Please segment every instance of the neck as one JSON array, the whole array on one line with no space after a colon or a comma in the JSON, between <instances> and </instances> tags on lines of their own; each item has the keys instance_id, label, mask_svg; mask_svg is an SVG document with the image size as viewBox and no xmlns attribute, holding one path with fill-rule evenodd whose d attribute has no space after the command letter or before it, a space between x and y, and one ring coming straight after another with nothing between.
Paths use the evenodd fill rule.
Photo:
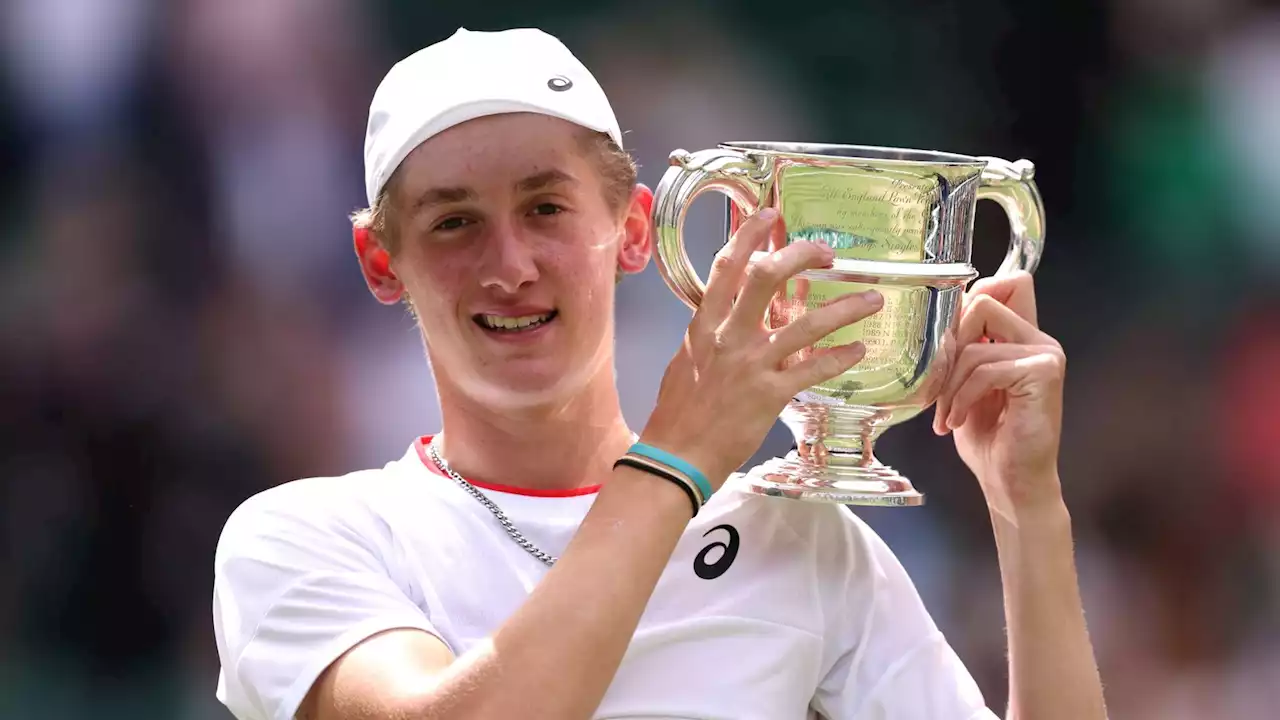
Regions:
<instances>
[{"instance_id":1,"label":"neck","mask_svg":"<svg viewBox=\"0 0 1280 720\"><path fill-rule=\"evenodd\" d=\"M439 390L442 413L442 431L434 441L441 456L457 472L465 478L517 487L544 490L572 489L597 484L607 477L614 462L633 443L633 436L623 417L611 372L600 373L581 391L571 398L551 406L540 406L513 411L493 408L441 386Z\"/></svg>"}]
</instances>

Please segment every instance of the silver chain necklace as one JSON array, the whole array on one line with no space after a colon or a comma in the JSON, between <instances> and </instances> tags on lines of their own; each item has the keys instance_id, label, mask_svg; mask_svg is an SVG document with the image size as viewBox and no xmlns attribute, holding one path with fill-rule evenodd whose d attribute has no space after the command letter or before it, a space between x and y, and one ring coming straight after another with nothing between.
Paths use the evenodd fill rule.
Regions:
<instances>
[{"instance_id":1,"label":"silver chain necklace","mask_svg":"<svg viewBox=\"0 0 1280 720\"><path fill-rule=\"evenodd\" d=\"M433 443L426 443L426 449L436 466L489 511L502 526L510 538L531 555L549 567L554 565L557 560L555 556L546 553L530 542L515 526L500 508L471 483L466 480L450 467L440 456Z\"/></svg>"}]
</instances>

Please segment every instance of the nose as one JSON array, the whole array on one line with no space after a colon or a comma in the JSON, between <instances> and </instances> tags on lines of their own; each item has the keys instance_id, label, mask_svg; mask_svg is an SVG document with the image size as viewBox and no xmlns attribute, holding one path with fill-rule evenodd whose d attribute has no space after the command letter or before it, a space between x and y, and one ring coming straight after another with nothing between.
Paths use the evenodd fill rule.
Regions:
<instances>
[{"instance_id":1,"label":"nose","mask_svg":"<svg viewBox=\"0 0 1280 720\"><path fill-rule=\"evenodd\" d=\"M494 228L487 242L480 264L480 277L483 287L497 289L511 295L536 280L539 275L534 249L514 226L504 224Z\"/></svg>"}]
</instances>

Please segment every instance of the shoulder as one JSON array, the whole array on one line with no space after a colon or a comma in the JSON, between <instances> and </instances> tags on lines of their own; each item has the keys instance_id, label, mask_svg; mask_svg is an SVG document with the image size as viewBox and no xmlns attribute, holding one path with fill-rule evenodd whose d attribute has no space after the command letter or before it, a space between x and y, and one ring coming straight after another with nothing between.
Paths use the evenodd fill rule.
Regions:
<instances>
[{"instance_id":1,"label":"shoulder","mask_svg":"<svg viewBox=\"0 0 1280 720\"><path fill-rule=\"evenodd\" d=\"M374 540L379 533L379 498L390 495L394 487L402 482L394 462L382 468L361 470L335 476L301 478L261 491L242 502L228 517L221 532L215 554L215 565L222 566L231 557L257 553L267 546L293 546L314 551L320 546L354 541L364 543Z\"/></svg>"},{"instance_id":2,"label":"shoulder","mask_svg":"<svg viewBox=\"0 0 1280 720\"><path fill-rule=\"evenodd\" d=\"M222 668L218 696L239 717L289 717L321 671L338 656L366 637L391 628L415 628L434 632L407 573L388 519L389 509L417 479L392 463L383 469L358 471L339 476L298 479L263 491L245 500L227 519L216 548L213 578L213 631Z\"/></svg>"},{"instance_id":3,"label":"shoulder","mask_svg":"<svg viewBox=\"0 0 1280 720\"><path fill-rule=\"evenodd\" d=\"M747 489L743 476L734 476L705 508L707 517L698 519L694 528L696 534L730 523L741 533L742 541L760 544L757 551L771 560L762 566L769 575L803 569L810 577L818 578L817 587L831 602L860 604L882 594L894 595L911 584L894 553L874 530L845 505L787 499L756 494Z\"/></svg>"},{"instance_id":4,"label":"shoulder","mask_svg":"<svg viewBox=\"0 0 1280 720\"><path fill-rule=\"evenodd\" d=\"M777 604L794 607L797 603L824 609L824 634L844 638L860 636L877 607L916 604L914 585L897 557L877 533L848 506L759 495L746 488L744 477L734 476L706 508L708 517L696 520L691 547L704 551L711 539L734 545L734 538L721 535L701 536L725 525L734 526L742 550L734 565L741 568L737 576L762 588L780 585L787 587L787 594L776 599Z\"/></svg>"}]
</instances>

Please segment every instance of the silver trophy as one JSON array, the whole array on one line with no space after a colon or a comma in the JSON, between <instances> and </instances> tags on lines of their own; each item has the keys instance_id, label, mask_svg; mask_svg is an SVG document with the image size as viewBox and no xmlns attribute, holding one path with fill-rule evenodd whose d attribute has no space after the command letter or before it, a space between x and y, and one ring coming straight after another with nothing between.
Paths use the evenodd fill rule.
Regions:
<instances>
[{"instance_id":1,"label":"silver trophy","mask_svg":"<svg viewBox=\"0 0 1280 720\"><path fill-rule=\"evenodd\" d=\"M868 353L858 365L829 382L808 388L789 403L780 417L796 437L797 450L752 470L746 479L752 492L787 498L844 504L906 506L922 504L923 498L907 478L875 458L874 442L886 429L915 417L936 400L953 360L953 337L965 288L978 274L970 262L976 200L995 199L1007 213L1011 229L1010 247L999 272L1036 269L1044 246L1044 213L1031 162L937 152L863 146L738 141L694 153L676 150L656 191L653 209L658 266L667 284L682 301L696 310L706 287L688 259L681 229L690 204L707 189L729 196L727 232L731 235L750 214L763 207L776 207L785 225L768 250L799 240L823 242L836 250L832 268L798 274L772 301L767 320L775 328L838 296L873 288L882 293L885 307L876 315L830 334L814 348L863 341ZM798 362L811 350L793 356Z\"/></svg>"}]
</instances>

